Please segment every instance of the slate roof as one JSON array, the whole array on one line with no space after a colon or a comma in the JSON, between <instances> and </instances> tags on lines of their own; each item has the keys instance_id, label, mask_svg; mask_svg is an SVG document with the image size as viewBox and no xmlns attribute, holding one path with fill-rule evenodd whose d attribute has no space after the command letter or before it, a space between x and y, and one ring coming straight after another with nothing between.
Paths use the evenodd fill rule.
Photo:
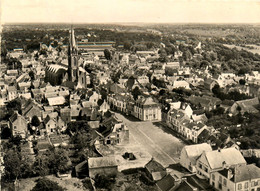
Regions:
<instances>
[{"instance_id":1,"label":"slate roof","mask_svg":"<svg viewBox=\"0 0 260 191\"><path fill-rule=\"evenodd\" d=\"M205 150L205 152L212 151L212 149L210 145L206 143L201 143L203 144L188 145L183 148L185 150L186 150L187 155L191 161L192 161L194 165L196 162L197 157L199 157Z\"/></svg>"},{"instance_id":2,"label":"slate roof","mask_svg":"<svg viewBox=\"0 0 260 191\"><path fill-rule=\"evenodd\" d=\"M157 187L158 185L159 190L164 191L168 191L173 190L173 189L175 185L175 181L173 177L169 174L163 178L156 183Z\"/></svg>"},{"instance_id":3,"label":"slate roof","mask_svg":"<svg viewBox=\"0 0 260 191\"><path fill-rule=\"evenodd\" d=\"M153 159L149 161L145 166L145 167L150 173L154 172L158 172L165 171L165 168L159 163Z\"/></svg>"},{"instance_id":4,"label":"slate roof","mask_svg":"<svg viewBox=\"0 0 260 191\"><path fill-rule=\"evenodd\" d=\"M12 121L12 124L15 120L16 121L19 115L16 111L9 119L11 123Z\"/></svg>"},{"instance_id":5,"label":"slate roof","mask_svg":"<svg viewBox=\"0 0 260 191\"><path fill-rule=\"evenodd\" d=\"M117 167L118 165L114 157L92 157L94 158L90 158L89 157L88 162L89 169L94 168L109 167Z\"/></svg>"},{"instance_id":6,"label":"slate roof","mask_svg":"<svg viewBox=\"0 0 260 191\"><path fill-rule=\"evenodd\" d=\"M184 180L185 181L181 182L177 189L174 191L193 191L198 190L198 189L191 185L188 181Z\"/></svg>"},{"instance_id":7,"label":"slate roof","mask_svg":"<svg viewBox=\"0 0 260 191\"><path fill-rule=\"evenodd\" d=\"M230 180L236 183L239 182L256 179L259 179L260 177L260 168L259 168L253 164L248 164L250 165L238 165L234 168L230 169L225 169L219 172L221 174L227 178L228 178L228 171L232 171L230 172L234 175L233 176Z\"/></svg>"},{"instance_id":8,"label":"slate roof","mask_svg":"<svg viewBox=\"0 0 260 191\"><path fill-rule=\"evenodd\" d=\"M244 158L241 153L237 149L233 148L225 148L227 149L216 150L208 152L205 152L205 156L212 170L213 169L222 168L223 166L223 162L225 162L228 166L240 164L246 164L246 162Z\"/></svg>"}]
</instances>

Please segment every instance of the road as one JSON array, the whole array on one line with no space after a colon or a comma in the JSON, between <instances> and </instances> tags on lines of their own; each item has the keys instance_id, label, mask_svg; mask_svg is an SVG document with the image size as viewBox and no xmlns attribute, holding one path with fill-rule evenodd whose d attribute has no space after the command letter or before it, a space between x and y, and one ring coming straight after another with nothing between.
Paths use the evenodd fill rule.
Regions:
<instances>
[{"instance_id":1,"label":"road","mask_svg":"<svg viewBox=\"0 0 260 191\"><path fill-rule=\"evenodd\" d=\"M165 167L169 166L169 164L173 164L179 162L180 151L185 145L181 140L175 137L170 133L164 127L160 125L156 125L151 122L145 122L133 120L130 120L123 116L122 114L116 113L116 116L124 122L128 126L130 134L130 143L131 145L131 140L140 144L140 146L150 154L153 158L159 162Z\"/></svg>"}]
</instances>

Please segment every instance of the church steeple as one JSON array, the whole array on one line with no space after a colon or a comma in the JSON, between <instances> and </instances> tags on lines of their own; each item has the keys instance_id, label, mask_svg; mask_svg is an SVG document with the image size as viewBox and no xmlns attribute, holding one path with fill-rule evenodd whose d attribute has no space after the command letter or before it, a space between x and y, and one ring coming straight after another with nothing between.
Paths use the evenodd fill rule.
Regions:
<instances>
[{"instance_id":1,"label":"church steeple","mask_svg":"<svg viewBox=\"0 0 260 191\"><path fill-rule=\"evenodd\" d=\"M78 50L75 37L74 30L71 26L70 35L68 49L68 73L69 81L73 82L77 82L78 80Z\"/></svg>"}]
</instances>

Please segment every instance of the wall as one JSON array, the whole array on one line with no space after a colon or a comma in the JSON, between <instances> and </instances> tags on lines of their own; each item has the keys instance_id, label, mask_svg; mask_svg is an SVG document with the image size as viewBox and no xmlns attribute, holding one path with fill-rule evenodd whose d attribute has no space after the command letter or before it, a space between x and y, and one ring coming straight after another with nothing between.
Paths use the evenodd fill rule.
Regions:
<instances>
[{"instance_id":1,"label":"wall","mask_svg":"<svg viewBox=\"0 0 260 191\"><path fill-rule=\"evenodd\" d=\"M89 174L90 178L94 178L97 174L108 175L116 175L118 171L117 166L112 166L114 167L107 167L93 168L89 169Z\"/></svg>"}]
</instances>

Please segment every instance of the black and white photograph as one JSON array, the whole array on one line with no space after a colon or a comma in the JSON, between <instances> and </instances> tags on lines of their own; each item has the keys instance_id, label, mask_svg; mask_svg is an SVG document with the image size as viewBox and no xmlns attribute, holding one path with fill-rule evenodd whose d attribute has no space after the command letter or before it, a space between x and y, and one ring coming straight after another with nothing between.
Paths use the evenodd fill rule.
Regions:
<instances>
[{"instance_id":1,"label":"black and white photograph","mask_svg":"<svg viewBox=\"0 0 260 191\"><path fill-rule=\"evenodd\" d=\"M0 0L0 49L1 53L0 72L0 159L1 191L260 191L260 0L15 0Z\"/></svg>"}]
</instances>

